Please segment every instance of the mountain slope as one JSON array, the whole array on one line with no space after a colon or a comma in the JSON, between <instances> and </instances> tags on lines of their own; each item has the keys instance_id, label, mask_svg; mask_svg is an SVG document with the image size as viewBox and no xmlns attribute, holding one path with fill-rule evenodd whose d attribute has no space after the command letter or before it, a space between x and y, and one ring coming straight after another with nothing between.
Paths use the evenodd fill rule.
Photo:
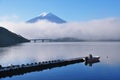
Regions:
<instances>
[{"instance_id":1,"label":"mountain slope","mask_svg":"<svg viewBox=\"0 0 120 80\"><path fill-rule=\"evenodd\" d=\"M47 20L54 23L60 23L58 24L65 23L66 23L66 21L51 13L42 13L40 16L33 18L27 21L29 23L34 23L40 20Z\"/></svg>"},{"instance_id":2,"label":"mountain slope","mask_svg":"<svg viewBox=\"0 0 120 80\"><path fill-rule=\"evenodd\" d=\"M13 45L19 43L25 42L29 42L29 40L24 38L24 37L21 36L11 32L8 30L2 27L0 27L0 47L5 46Z\"/></svg>"}]
</instances>

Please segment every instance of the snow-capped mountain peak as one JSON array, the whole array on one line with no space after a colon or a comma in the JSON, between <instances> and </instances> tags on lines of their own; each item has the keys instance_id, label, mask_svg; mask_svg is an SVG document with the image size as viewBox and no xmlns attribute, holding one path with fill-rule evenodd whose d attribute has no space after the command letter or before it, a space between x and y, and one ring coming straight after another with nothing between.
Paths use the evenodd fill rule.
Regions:
<instances>
[{"instance_id":1,"label":"snow-capped mountain peak","mask_svg":"<svg viewBox=\"0 0 120 80\"><path fill-rule=\"evenodd\" d=\"M31 19L26 22L30 23L34 23L37 22L41 20L47 20L51 22L61 24L62 23L66 23L66 21L62 19L50 12L51 13L42 12L44 13L42 13L37 17Z\"/></svg>"},{"instance_id":2,"label":"snow-capped mountain peak","mask_svg":"<svg viewBox=\"0 0 120 80\"><path fill-rule=\"evenodd\" d=\"M44 16L43 17L47 15L49 13L44 12L40 14L40 16Z\"/></svg>"}]
</instances>

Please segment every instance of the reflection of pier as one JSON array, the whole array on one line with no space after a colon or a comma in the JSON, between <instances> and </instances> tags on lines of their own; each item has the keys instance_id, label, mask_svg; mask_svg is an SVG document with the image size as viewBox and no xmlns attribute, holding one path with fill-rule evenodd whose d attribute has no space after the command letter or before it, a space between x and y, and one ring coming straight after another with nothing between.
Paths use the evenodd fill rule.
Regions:
<instances>
[{"instance_id":1,"label":"reflection of pier","mask_svg":"<svg viewBox=\"0 0 120 80\"><path fill-rule=\"evenodd\" d=\"M78 63L79 62L83 62L84 61L83 58L72 58L74 59L64 60L57 60L47 61L35 63L27 64L17 65L13 65L5 67L2 67L1 65L0 70L0 78L9 77L11 77L15 75L20 75L31 72L36 71L41 71L47 69L49 69L57 67L65 66L71 64Z\"/></svg>"}]
</instances>

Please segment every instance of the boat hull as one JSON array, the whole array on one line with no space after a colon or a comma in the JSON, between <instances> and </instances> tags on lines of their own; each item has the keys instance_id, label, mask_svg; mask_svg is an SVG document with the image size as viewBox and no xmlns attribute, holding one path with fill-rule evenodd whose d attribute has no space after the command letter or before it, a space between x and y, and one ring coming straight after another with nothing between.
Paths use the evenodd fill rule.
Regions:
<instances>
[{"instance_id":1,"label":"boat hull","mask_svg":"<svg viewBox=\"0 0 120 80\"><path fill-rule=\"evenodd\" d=\"M99 62L100 57L92 57L94 58L89 58L85 61L91 63Z\"/></svg>"}]
</instances>

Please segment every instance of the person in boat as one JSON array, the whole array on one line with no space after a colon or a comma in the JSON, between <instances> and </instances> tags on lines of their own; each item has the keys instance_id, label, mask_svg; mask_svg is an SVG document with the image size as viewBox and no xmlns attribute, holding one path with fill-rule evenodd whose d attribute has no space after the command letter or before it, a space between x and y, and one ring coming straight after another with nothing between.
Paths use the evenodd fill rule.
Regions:
<instances>
[{"instance_id":1,"label":"person in boat","mask_svg":"<svg viewBox=\"0 0 120 80\"><path fill-rule=\"evenodd\" d=\"M85 57L85 61L88 61L89 59L93 59L92 53L91 55L90 53L88 57Z\"/></svg>"},{"instance_id":2,"label":"person in boat","mask_svg":"<svg viewBox=\"0 0 120 80\"><path fill-rule=\"evenodd\" d=\"M93 58L92 54L89 54L89 58L92 59Z\"/></svg>"}]
</instances>

